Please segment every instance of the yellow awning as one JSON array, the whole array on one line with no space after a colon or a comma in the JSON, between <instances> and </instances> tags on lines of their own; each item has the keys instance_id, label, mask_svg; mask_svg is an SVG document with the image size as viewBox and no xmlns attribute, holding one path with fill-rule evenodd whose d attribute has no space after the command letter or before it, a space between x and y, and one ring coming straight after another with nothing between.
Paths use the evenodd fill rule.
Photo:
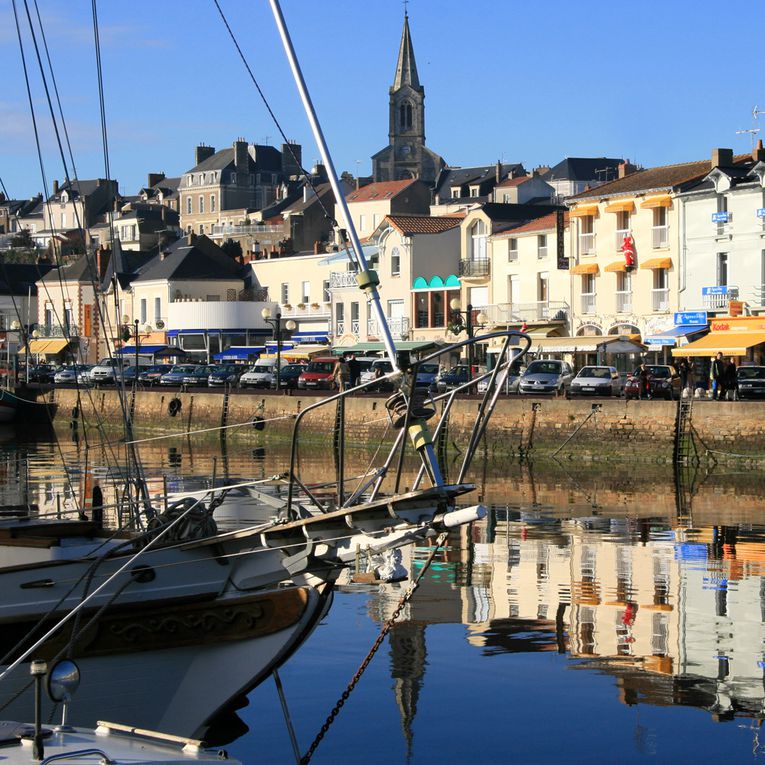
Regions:
<instances>
[{"instance_id":1,"label":"yellow awning","mask_svg":"<svg viewBox=\"0 0 765 765\"><path fill-rule=\"evenodd\" d=\"M581 205L571 209L569 213L570 218L584 217L589 216L598 216L598 204L592 204L590 205Z\"/></svg>"},{"instance_id":2,"label":"yellow awning","mask_svg":"<svg viewBox=\"0 0 765 765\"><path fill-rule=\"evenodd\" d=\"M626 269L626 265L624 260L619 260L608 264L604 267L604 271L609 272L624 272Z\"/></svg>"},{"instance_id":3,"label":"yellow awning","mask_svg":"<svg viewBox=\"0 0 765 765\"><path fill-rule=\"evenodd\" d=\"M597 263L581 263L574 266L570 269L570 274L599 274L599 267Z\"/></svg>"},{"instance_id":4,"label":"yellow awning","mask_svg":"<svg viewBox=\"0 0 765 765\"><path fill-rule=\"evenodd\" d=\"M673 356L696 357L713 356L720 352L725 356L745 356L748 349L765 342L765 331L740 331L733 330L729 331L712 332L696 341L682 347L672 349Z\"/></svg>"},{"instance_id":5,"label":"yellow awning","mask_svg":"<svg viewBox=\"0 0 765 765\"><path fill-rule=\"evenodd\" d=\"M664 194L647 198L641 202L640 207L645 209L645 208L670 207L672 206L672 198L668 195Z\"/></svg>"},{"instance_id":6,"label":"yellow awning","mask_svg":"<svg viewBox=\"0 0 765 765\"><path fill-rule=\"evenodd\" d=\"M635 209L634 201L628 200L623 200L621 201L616 201L611 203L606 206L605 211L610 213L627 212L633 213Z\"/></svg>"},{"instance_id":7,"label":"yellow awning","mask_svg":"<svg viewBox=\"0 0 765 765\"><path fill-rule=\"evenodd\" d=\"M282 350L282 357L288 360L309 360L314 356L329 353L329 346L318 344L302 344L286 350Z\"/></svg>"},{"instance_id":8,"label":"yellow awning","mask_svg":"<svg viewBox=\"0 0 765 765\"><path fill-rule=\"evenodd\" d=\"M672 259L668 257L663 257L659 258L655 258L644 261L640 266L641 269L649 269L653 270L664 269L668 269L672 268Z\"/></svg>"}]
</instances>

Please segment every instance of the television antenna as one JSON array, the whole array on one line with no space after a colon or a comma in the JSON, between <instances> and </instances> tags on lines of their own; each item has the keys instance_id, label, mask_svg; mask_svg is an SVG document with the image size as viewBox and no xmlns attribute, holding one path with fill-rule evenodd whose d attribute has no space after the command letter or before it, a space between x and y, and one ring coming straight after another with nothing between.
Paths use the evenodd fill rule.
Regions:
<instances>
[{"instance_id":1,"label":"television antenna","mask_svg":"<svg viewBox=\"0 0 765 765\"><path fill-rule=\"evenodd\" d=\"M736 135L746 134L750 134L751 146L753 151L755 144L755 136L761 132L761 128L751 128L749 129L744 129L735 131Z\"/></svg>"}]
</instances>

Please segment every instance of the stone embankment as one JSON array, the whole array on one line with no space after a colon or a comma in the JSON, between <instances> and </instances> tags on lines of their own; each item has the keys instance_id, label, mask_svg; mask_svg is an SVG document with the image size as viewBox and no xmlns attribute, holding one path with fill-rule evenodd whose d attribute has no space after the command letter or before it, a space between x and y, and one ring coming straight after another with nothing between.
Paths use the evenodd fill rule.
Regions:
<instances>
[{"instance_id":1,"label":"stone embankment","mask_svg":"<svg viewBox=\"0 0 765 765\"><path fill-rule=\"evenodd\" d=\"M677 425L678 402L655 401L534 399L510 396L499 401L486 437L486 451L491 454L550 456L561 447L558 457L568 459L630 461L672 461ZM128 394L127 405L138 434L205 432L215 435L224 431L229 438L283 440L289 438L295 415L321 400L318 396L299 392L290 396L259 392L183 391L146 390ZM724 461L729 456L765 459L765 402L694 402L690 422L699 459ZM58 405L57 424L69 423L76 407L80 428L91 428L101 422L110 427L122 423L122 409L116 389L82 390L58 388L45 395ZM345 413L347 446L376 445L379 440L391 438L383 397L361 396L348 399ZM480 403L478 397L456 400L450 420L448 441L459 447L473 424ZM303 420L304 437L330 447L335 418L334 404L312 410ZM255 417L266 420L263 434L251 425Z\"/></svg>"}]
</instances>

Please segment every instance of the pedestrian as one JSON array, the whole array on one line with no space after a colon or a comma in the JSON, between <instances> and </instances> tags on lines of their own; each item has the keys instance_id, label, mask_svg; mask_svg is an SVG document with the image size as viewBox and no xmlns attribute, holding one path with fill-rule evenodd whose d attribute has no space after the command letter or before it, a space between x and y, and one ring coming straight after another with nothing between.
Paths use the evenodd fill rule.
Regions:
<instances>
[{"instance_id":1,"label":"pedestrian","mask_svg":"<svg viewBox=\"0 0 765 765\"><path fill-rule=\"evenodd\" d=\"M650 393L650 373L643 361L638 371L639 385L639 398L651 398Z\"/></svg>"},{"instance_id":2,"label":"pedestrian","mask_svg":"<svg viewBox=\"0 0 765 765\"><path fill-rule=\"evenodd\" d=\"M350 387L355 387L358 385L361 372L361 364L357 359L355 354L351 354L350 358L348 362L349 372Z\"/></svg>"},{"instance_id":3,"label":"pedestrian","mask_svg":"<svg viewBox=\"0 0 765 765\"><path fill-rule=\"evenodd\" d=\"M725 387L726 395L728 400L737 400L737 368L735 363L735 359L731 357L728 362L725 369Z\"/></svg>"},{"instance_id":4,"label":"pedestrian","mask_svg":"<svg viewBox=\"0 0 765 765\"><path fill-rule=\"evenodd\" d=\"M689 357L686 359L687 365L687 385L689 393L689 396L693 394L695 389L696 381L696 368L695 363L693 359Z\"/></svg>"},{"instance_id":5,"label":"pedestrian","mask_svg":"<svg viewBox=\"0 0 765 765\"><path fill-rule=\"evenodd\" d=\"M687 384L689 367L688 362L685 358L681 358L677 366L677 370L679 374L681 382L681 390L685 390Z\"/></svg>"},{"instance_id":6,"label":"pedestrian","mask_svg":"<svg viewBox=\"0 0 765 765\"><path fill-rule=\"evenodd\" d=\"M342 392L347 389L349 383L350 375L349 365L344 358L340 358L336 363L332 375L332 379L337 389Z\"/></svg>"},{"instance_id":7,"label":"pedestrian","mask_svg":"<svg viewBox=\"0 0 765 765\"><path fill-rule=\"evenodd\" d=\"M722 353L718 352L711 363L710 375L712 382L712 397L716 400L723 400L725 395L725 377L726 365L724 361Z\"/></svg>"}]
</instances>

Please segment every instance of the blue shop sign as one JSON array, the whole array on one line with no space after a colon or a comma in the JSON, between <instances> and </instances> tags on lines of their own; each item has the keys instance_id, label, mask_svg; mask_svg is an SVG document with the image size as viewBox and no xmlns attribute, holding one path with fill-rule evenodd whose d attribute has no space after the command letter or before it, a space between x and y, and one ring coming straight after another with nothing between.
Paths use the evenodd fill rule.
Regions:
<instances>
[{"instance_id":1,"label":"blue shop sign","mask_svg":"<svg viewBox=\"0 0 765 765\"><path fill-rule=\"evenodd\" d=\"M708 320L707 311L694 311L692 312L674 312L674 322L676 326L699 325L703 325L707 323Z\"/></svg>"},{"instance_id":2,"label":"blue shop sign","mask_svg":"<svg viewBox=\"0 0 765 765\"><path fill-rule=\"evenodd\" d=\"M708 287L702 287L702 296L713 295L728 295L728 286L710 286Z\"/></svg>"},{"instance_id":3,"label":"blue shop sign","mask_svg":"<svg viewBox=\"0 0 765 765\"><path fill-rule=\"evenodd\" d=\"M730 213L726 211L721 212L717 212L712 214L712 222L717 223L725 223L729 222Z\"/></svg>"},{"instance_id":4,"label":"blue shop sign","mask_svg":"<svg viewBox=\"0 0 765 765\"><path fill-rule=\"evenodd\" d=\"M756 216L759 218L765 218L765 207L761 208L758 208L756 212Z\"/></svg>"}]
</instances>

